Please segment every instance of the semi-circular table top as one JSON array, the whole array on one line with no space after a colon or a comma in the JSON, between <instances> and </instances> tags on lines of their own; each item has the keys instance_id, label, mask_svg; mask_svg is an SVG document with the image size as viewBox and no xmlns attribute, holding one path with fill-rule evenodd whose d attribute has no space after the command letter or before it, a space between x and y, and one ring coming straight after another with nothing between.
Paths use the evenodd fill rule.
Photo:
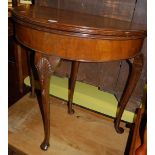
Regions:
<instances>
[{"instance_id":1,"label":"semi-circular table top","mask_svg":"<svg viewBox=\"0 0 155 155\"><path fill-rule=\"evenodd\" d=\"M42 6L22 5L13 10L13 14L16 18L18 20L32 24L41 29L42 28L49 30L47 29L53 29L62 31L78 33L74 35L77 35L83 37L93 37L97 38L98 37L105 38L105 37L110 39L113 36L120 38L126 37L130 38L143 38L146 34L146 30L144 26L143 25L139 25L131 22L123 21L115 19L103 17L95 15L73 12L74 11L63 10L56 8L46 7Z\"/></svg>"},{"instance_id":2,"label":"semi-circular table top","mask_svg":"<svg viewBox=\"0 0 155 155\"><path fill-rule=\"evenodd\" d=\"M17 40L22 43L26 46L37 51L43 52L49 54L56 55L66 59L72 60L85 61L104 61L125 59L133 57L140 51L144 39L146 35L146 28L142 25L140 25L130 22L123 21L106 17L88 14L54 8L34 5L22 5L13 9L13 17L16 23L19 23L16 27L16 36ZM46 41L51 43L44 43ZM37 38L42 38L40 40ZM38 45L42 43L43 45Z\"/></svg>"}]
</instances>

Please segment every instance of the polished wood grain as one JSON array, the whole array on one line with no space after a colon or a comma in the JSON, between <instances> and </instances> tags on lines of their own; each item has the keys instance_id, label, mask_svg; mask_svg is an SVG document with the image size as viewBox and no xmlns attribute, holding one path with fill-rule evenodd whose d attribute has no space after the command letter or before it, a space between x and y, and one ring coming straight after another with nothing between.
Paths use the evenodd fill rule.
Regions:
<instances>
[{"instance_id":1,"label":"polished wood grain","mask_svg":"<svg viewBox=\"0 0 155 155\"><path fill-rule=\"evenodd\" d=\"M112 19L103 19L99 17L85 14L77 14L74 12L67 11L45 7L46 8L42 7L22 6L13 11L15 19L19 24L15 26L17 30L16 35L17 39L29 48L44 52L71 60L100 61L116 60L125 59L133 57L137 54L137 51L140 51L146 32L144 28L137 25L132 24L128 22L123 22L118 20ZM49 20L54 21L58 22L49 22ZM31 28L31 24L33 24L33 29ZM38 43L42 41L42 44ZM48 40L46 42L43 40Z\"/></svg>"},{"instance_id":2,"label":"polished wood grain","mask_svg":"<svg viewBox=\"0 0 155 155\"><path fill-rule=\"evenodd\" d=\"M134 89L136 84L140 77L142 71L143 65L143 55L141 52L141 54L135 57L132 63L128 62L131 64L131 73L127 82L128 82L124 91L121 99L118 106L118 111L115 121L115 128L118 133L123 133L123 131L124 129L120 127L119 126L122 115L126 105Z\"/></svg>"},{"instance_id":3,"label":"polished wood grain","mask_svg":"<svg viewBox=\"0 0 155 155\"><path fill-rule=\"evenodd\" d=\"M143 65L143 56L140 52L146 33L145 27L135 24L131 22L126 22L114 19L81 13L77 13L73 11L64 10L41 6L25 5L18 7L13 10L13 15L15 22L16 37L19 42L25 46L37 52L35 57L36 61L36 66L38 70L41 87L42 94L43 114L44 120L45 138L41 146L42 150L47 150L49 143L49 137L50 133L49 124L49 99L48 95L49 83L49 73L53 73L60 59L60 58L74 61L76 62L72 64L74 69L71 72L71 80L69 88L69 113L72 113L72 99L74 91L75 81L76 80L79 62L102 62L120 60L124 60L133 58L132 69L130 77L119 104L118 111L115 121L115 128L118 133L122 133L123 129L119 126L122 115L128 101L133 91L140 76Z\"/></svg>"},{"instance_id":4,"label":"polished wood grain","mask_svg":"<svg viewBox=\"0 0 155 155\"><path fill-rule=\"evenodd\" d=\"M137 51L140 51L143 41L143 39L139 39L119 40L108 40L94 39L82 38L64 35L51 33L42 31L40 31L16 24L16 36L17 40L29 48L48 54L54 55L57 56L65 58L63 59L73 60L84 61L91 62L89 61L99 62L117 60L131 58L137 55Z\"/></svg>"},{"instance_id":5,"label":"polished wood grain","mask_svg":"<svg viewBox=\"0 0 155 155\"><path fill-rule=\"evenodd\" d=\"M77 77L79 66L80 62L78 61L74 61L72 62L71 75L69 81L69 86L68 101L68 112L69 114L73 114L74 112L73 107L72 109L73 95L75 87L75 85Z\"/></svg>"},{"instance_id":6,"label":"polished wood grain","mask_svg":"<svg viewBox=\"0 0 155 155\"><path fill-rule=\"evenodd\" d=\"M75 11L83 13L88 13L94 15L98 15L100 16L114 18L123 20L130 21L132 20L135 9L137 2L137 0L115 0L51 0L35 0L35 5L37 5L53 7L61 9Z\"/></svg>"},{"instance_id":7,"label":"polished wood grain","mask_svg":"<svg viewBox=\"0 0 155 155\"><path fill-rule=\"evenodd\" d=\"M61 32L62 34L65 30L69 33L70 32L75 32L71 35L78 35L78 31L79 32L81 37L85 37L89 38L94 36L96 39L100 36L102 37L100 38L111 36L112 39L114 36L119 38L120 35L121 39L124 37L133 37L140 38L144 37L146 33L145 28L143 25L141 25L129 22L119 20L112 18L103 17L95 15L82 13L78 13L74 11L63 10L49 7L38 6L26 5L27 6L23 5L19 7L17 7L14 11L13 9L13 13L16 18L16 20L20 20L20 22L24 21L24 24L28 23L32 24L33 23L35 28L37 29L37 25L41 30L52 31L52 29L63 31ZM83 35L80 33L84 33ZM90 35L85 35L88 34Z\"/></svg>"},{"instance_id":8,"label":"polished wood grain","mask_svg":"<svg viewBox=\"0 0 155 155\"><path fill-rule=\"evenodd\" d=\"M47 150L49 146L50 130L50 115L49 94L49 90L50 76L52 75L60 61L60 58L58 57L53 57L55 56L48 57L45 55L38 53L36 53L35 56L35 65L38 71L39 80L41 88L41 92L42 100L41 98L43 109L43 118L44 128L45 136L44 140L41 145L41 149L46 150Z\"/></svg>"}]
</instances>

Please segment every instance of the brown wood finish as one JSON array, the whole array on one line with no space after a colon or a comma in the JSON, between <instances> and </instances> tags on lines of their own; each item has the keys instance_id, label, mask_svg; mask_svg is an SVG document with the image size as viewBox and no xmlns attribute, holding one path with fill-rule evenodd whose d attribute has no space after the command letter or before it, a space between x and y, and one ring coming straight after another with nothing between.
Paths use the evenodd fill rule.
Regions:
<instances>
[{"instance_id":1,"label":"brown wood finish","mask_svg":"<svg viewBox=\"0 0 155 155\"><path fill-rule=\"evenodd\" d=\"M135 155L147 155L147 127L145 127L144 133L143 142L136 150Z\"/></svg>"},{"instance_id":2,"label":"brown wood finish","mask_svg":"<svg viewBox=\"0 0 155 155\"><path fill-rule=\"evenodd\" d=\"M139 134L141 120L142 116L142 108L139 108L137 114L136 120L134 125L134 129L133 136L130 149L129 155L135 155L135 152L137 148L141 145L140 132Z\"/></svg>"},{"instance_id":3,"label":"brown wood finish","mask_svg":"<svg viewBox=\"0 0 155 155\"><path fill-rule=\"evenodd\" d=\"M12 0L12 7L16 7L18 4L18 0Z\"/></svg>"},{"instance_id":4,"label":"brown wood finish","mask_svg":"<svg viewBox=\"0 0 155 155\"><path fill-rule=\"evenodd\" d=\"M22 83L23 79L23 75L22 64L22 58L21 53L22 55L21 51L22 53L21 49L22 51L21 47L22 49L21 45L18 44L20 43L15 42L14 45L16 52L15 53L16 61L16 65L18 69L18 73L19 77L18 75L19 80L18 78L19 82L19 87L20 93L23 93L23 81Z\"/></svg>"},{"instance_id":5,"label":"brown wood finish","mask_svg":"<svg viewBox=\"0 0 155 155\"><path fill-rule=\"evenodd\" d=\"M24 86L23 84L23 80L25 77L25 71L27 75L27 68L26 68L24 66L25 66L26 59L25 55L26 57L25 51L21 48L17 46L20 46L16 41L14 37L14 25L12 17L12 8L18 5L17 0L12 0L12 2L8 2L8 105L9 107L13 104L24 95L29 91L29 88ZM23 69L23 66L25 68L25 69Z\"/></svg>"},{"instance_id":6,"label":"brown wood finish","mask_svg":"<svg viewBox=\"0 0 155 155\"><path fill-rule=\"evenodd\" d=\"M60 58L70 60L88 62L102 62L118 60L122 60L134 58L131 76L128 83L121 100L119 104L118 113L116 117L115 126L117 132L120 133L123 131L119 126L122 114L127 103L132 93L140 75L142 68L142 55L140 52L146 33L145 27L135 24L131 22L126 22L114 19L92 15L81 13L77 13L72 11L68 11L46 7L34 6L27 5L15 8L13 11L14 20L15 20L16 37L19 42L25 46L35 51L36 51L36 64L39 74L41 86L42 96L42 101L44 112L44 120L45 138L41 148L45 150L48 148L49 142L49 107L48 98L49 76L49 72L54 73L55 67L51 69L51 63L56 66ZM79 62L75 62L73 66L72 75L71 77L72 81L70 86L69 105L69 110L71 110L72 100L75 83L76 78L79 64Z\"/></svg>"},{"instance_id":7,"label":"brown wood finish","mask_svg":"<svg viewBox=\"0 0 155 155\"><path fill-rule=\"evenodd\" d=\"M117 37L112 40L91 39L87 38L82 38L64 35L51 33L42 31L40 31L23 26L19 24L16 24L16 36L17 40L27 47L35 50L41 52L51 55L51 54L57 56L62 57L65 59L72 60L85 61L89 62L92 61L96 62L111 61L125 59L134 57L137 53L137 51L140 51L143 41L144 40L139 38L137 39L133 39L129 38L128 40L117 40ZM45 42L44 40L49 40ZM124 36L123 39L125 39ZM39 43L41 42L42 44Z\"/></svg>"},{"instance_id":8,"label":"brown wood finish","mask_svg":"<svg viewBox=\"0 0 155 155\"><path fill-rule=\"evenodd\" d=\"M123 128L119 127L119 126L123 112L129 99L129 98L131 95L134 89L136 84L137 84L137 80L138 81L141 74L141 73L143 66L143 54L139 54L141 55L136 56L131 64L131 74L129 78L128 82L124 91L121 99L118 106L118 111L115 121L115 128L118 133L122 133L124 130Z\"/></svg>"},{"instance_id":9,"label":"brown wood finish","mask_svg":"<svg viewBox=\"0 0 155 155\"><path fill-rule=\"evenodd\" d=\"M39 80L41 88L41 92L42 100L41 98L43 109L43 118L44 128L45 136L44 140L41 145L41 149L46 150L47 150L49 146L50 128L50 112L49 93L49 86L50 76L52 75L60 61L60 58L54 56L48 57L47 56L36 52L35 57L35 65L38 71Z\"/></svg>"},{"instance_id":10,"label":"brown wood finish","mask_svg":"<svg viewBox=\"0 0 155 155\"><path fill-rule=\"evenodd\" d=\"M145 121L143 119L144 114L144 110L143 107L141 108L139 108L137 114L136 121L134 123L133 134L131 144L129 155L146 155L147 153L147 127L145 126L144 132L140 132L142 128L142 124L143 122L141 121Z\"/></svg>"},{"instance_id":11,"label":"brown wood finish","mask_svg":"<svg viewBox=\"0 0 155 155\"><path fill-rule=\"evenodd\" d=\"M15 48L16 50L15 46L15 42L13 37L9 37L8 40L8 105L9 107L13 104L18 100L25 94L29 91L29 88L27 87L21 88L23 89L23 93L20 92L19 87L20 81L18 77L17 62L15 58L16 54L14 53L16 53Z\"/></svg>"},{"instance_id":12,"label":"brown wood finish","mask_svg":"<svg viewBox=\"0 0 155 155\"><path fill-rule=\"evenodd\" d=\"M129 155L146 155L147 153L147 92L146 85L143 92L143 97L142 106L139 108L138 108L134 124L133 128L130 130L134 132L133 133L131 144Z\"/></svg>"},{"instance_id":13,"label":"brown wood finish","mask_svg":"<svg viewBox=\"0 0 155 155\"><path fill-rule=\"evenodd\" d=\"M27 51L27 56L28 60L27 64L28 63L29 72L30 78L31 90L31 94L30 95L32 98L35 97L35 81L33 73L34 74L33 72L35 71L33 71L34 67L34 62L33 64L34 60L34 53L31 51Z\"/></svg>"},{"instance_id":14,"label":"brown wood finish","mask_svg":"<svg viewBox=\"0 0 155 155\"><path fill-rule=\"evenodd\" d=\"M71 74L69 81L69 86L68 101L68 112L69 114L73 114L74 112L73 108L72 107L73 97L75 86L76 81L77 77L78 70L79 68L79 63L81 62L77 61L73 61L72 63Z\"/></svg>"},{"instance_id":15,"label":"brown wood finish","mask_svg":"<svg viewBox=\"0 0 155 155\"><path fill-rule=\"evenodd\" d=\"M100 16L114 18L129 21L131 21L133 17L135 7L136 7L137 0L115 0L66 0L68 1L64 0L35 0L36 4L35 2L36 5L47 6L53 7L61 9L75 11L83 13L87 13Z\"/></svg>"}]
</instances>

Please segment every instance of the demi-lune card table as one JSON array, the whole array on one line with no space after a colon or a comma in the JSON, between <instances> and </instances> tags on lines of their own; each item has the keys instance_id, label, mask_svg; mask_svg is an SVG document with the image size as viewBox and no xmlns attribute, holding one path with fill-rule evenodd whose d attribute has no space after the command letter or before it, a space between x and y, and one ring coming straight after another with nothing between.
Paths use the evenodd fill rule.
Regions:
<instances>
[{"instance_id":1,"label":"demi-lune card table","mask_svg":"<svg viewBox=\"0 0 155 155\"><path fill-rule=\"evenodd\" d=\"M15 36L18 42L29 49L35 51L35 58L34 63L39 77L39 81L41 88L41 93L43 112L44 132L45 136L41 146L42 150L47 150L49 145L50 131L49 91L49 79L63 58L72 61L71 76L69 82L68 109L68 114L73 114L74 112L72 105L73 96L76 79L80 62L103 62L124 60L128 61L131 67L131 72L128 81L118 105L118 109L114 124L116 130L119 134L123 132L123 128L120 127L120 123L123 112L141 74L143 63L143 54L140 52L143 44L143 41L146 36L146 30L143 26L135 24L132 22L128 22L110 18L64 10L48 7L28 5L22 5L13 9L13 18L15 22Z\"/></svg>"}]
</instances>

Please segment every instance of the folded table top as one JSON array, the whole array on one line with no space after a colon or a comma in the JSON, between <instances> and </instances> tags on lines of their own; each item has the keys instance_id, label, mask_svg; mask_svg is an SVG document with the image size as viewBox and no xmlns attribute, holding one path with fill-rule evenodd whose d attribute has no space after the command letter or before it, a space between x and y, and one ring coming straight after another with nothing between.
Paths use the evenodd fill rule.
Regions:
<instances>
[{"instance_id":1,"label":"folded table top","mask_svg":"<svg viewBox=\"0 0 155 155\"><path fill-rule=\"evenodd\" d=\"M28 24L26 25L32 24L34 25L36 29L48 31L52 30L61 31L61 33L65 33L70 35L82 37L96 38L100 38L102 39L106 38L110 39L114 37L120 39L126 38L130 39L134 39L143 38L146 36L146 28L142 25L136 24L131 22L123 21L116 19L108 18L106 17L77 12L48 7L42 6L25 5L21 5L13 9L13 15L15 20L19 22L23 22Z\"/></svg>"}]
</instances>

